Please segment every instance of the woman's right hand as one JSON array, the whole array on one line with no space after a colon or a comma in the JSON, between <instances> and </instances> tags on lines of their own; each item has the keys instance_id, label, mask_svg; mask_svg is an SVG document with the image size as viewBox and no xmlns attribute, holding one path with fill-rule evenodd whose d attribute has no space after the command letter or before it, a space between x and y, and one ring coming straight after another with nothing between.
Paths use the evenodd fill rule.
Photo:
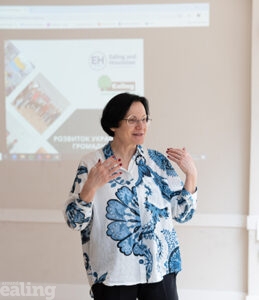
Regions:
<instances>
[{"instance_id":1,"label":"woman's right hand","mask_svg":"<svg viewBox=\"0 0 259 300\"><path fill-rule=\"evenodd\" d=\"M101 187L107 183L108 182L116 178L122 174L118 171L122 165L121 160L116 158L115 156L111 156L103 162L99 159L95 166L91 168L88 174L88 177L80 193L80 199L81 199L86 202L91 202L97 189Z\"/></svg>"}]
</instances>

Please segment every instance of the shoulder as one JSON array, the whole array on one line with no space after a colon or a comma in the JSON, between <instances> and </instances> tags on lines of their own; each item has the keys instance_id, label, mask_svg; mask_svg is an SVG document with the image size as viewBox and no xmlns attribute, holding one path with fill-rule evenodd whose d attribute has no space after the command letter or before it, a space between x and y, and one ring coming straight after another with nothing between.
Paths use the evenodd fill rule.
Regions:
<instances>
[{"instance_id":1,"label":"shoulder","mask_svg":"<svg viewBox=\"0 0 259 300\"><path fill-rule=\"evenodd\" d=\"M139 154L144 156L147 160L151 160L159 164L162 162L160 161L168 160L166 156L157 150L149 148L146 147L142 145L138 145L138 152Z\"/></svg>"},{"instance_id":2,"label":"shoulder","mask_svg":"<svg viewBox=\"0 0 259 300\"><path fill-rule=\"evenodd\" d=\"M159 151L154 149L147 148L146 151L146 155L147 159L149 159L159 166L162 167L162 165L163 165L168 162L168 160L166 156Z\"/></svg>"},{"instance_id":3,"label":"shoulder","mask_svg":"<svg viewBox=\"0 0 259 300\"><path fill-rule=\"evenodd\" d=\"M158 168L163 171L165 171L167 175L171 176L175 176L177 175L176 172L168 158L162 153L160 151L153 149L147 148L149 149L144 150L146 153L146 158L149 164L151 164L157 168Z\"/></svg>"},{"instance_id":4,"label":"shoulder","mask_svg":"<svg viewBox=\"0 0 259 300\"><path fill-rule=\"evenodd\" d=\"M92 151L87 153L83 156L82 157L79 164L81 165L90 166L91 166L97 163L99 159L103 160L104 158L103 152L102 149L98 149L94 151Z\"/></svg>"}]
</instances>

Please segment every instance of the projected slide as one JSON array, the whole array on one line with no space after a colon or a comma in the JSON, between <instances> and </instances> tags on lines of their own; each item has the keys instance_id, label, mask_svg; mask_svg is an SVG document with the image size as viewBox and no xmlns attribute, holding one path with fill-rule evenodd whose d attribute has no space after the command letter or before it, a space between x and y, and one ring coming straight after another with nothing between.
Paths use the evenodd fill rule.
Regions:
<instances>
[{"instance_id":1,"label":"projected slide","mask_svg":"<svg viewBox=\"0 0 259 300\"><path fill-rule=\"evenodd\" d=\"M102 130L99 124L102 109L108 100L116 94L122 92L144 93L143 70L143 39L93 39L89 40L5 40L5 71L6 149L5 158L18 159L58 159L62 157L68 157L101 147L109 138Z\"/></svg>"}]
</instances>

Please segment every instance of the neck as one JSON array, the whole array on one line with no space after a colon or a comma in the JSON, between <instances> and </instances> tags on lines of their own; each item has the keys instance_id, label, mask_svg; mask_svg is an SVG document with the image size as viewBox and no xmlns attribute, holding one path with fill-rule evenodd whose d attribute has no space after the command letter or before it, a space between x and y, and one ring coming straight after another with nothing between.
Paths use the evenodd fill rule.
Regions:
<instances>
[{"instance_id":1,"label":"neck","mask_svg":"<svg viewBox=\"0 0 259 300\"><path fill-rule=\"evenodd\" d=\"M122 161L122 164L124 168L127 168L130 161L132 157L136 151L136 145L127 145L129 146L119 144L114 141L111 142L111 147L114 154L117 159L119 159L119 157Z\"/></svg>"}]
</instances>

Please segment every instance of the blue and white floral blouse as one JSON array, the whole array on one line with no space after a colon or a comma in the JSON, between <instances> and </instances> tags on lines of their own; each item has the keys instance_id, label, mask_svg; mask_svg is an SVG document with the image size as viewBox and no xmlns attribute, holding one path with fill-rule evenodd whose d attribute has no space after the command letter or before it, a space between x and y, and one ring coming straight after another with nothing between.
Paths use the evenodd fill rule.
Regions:
<instances>
[{"instance_id":1,"label":"blue and white floral blouse","mask_svg":"<svg viewBox=\"0 0 259 300\"><path fill-rule=\"evenodd\" d=\"M83 251L84 262L90 286L98 282L102 282L107 285L132 285L140 283L155 282L162 281L164 274L181 271L181 259L177 237L172 220L182 223L192 219L196 206L196 192L191 194L183 188L183 183L166 157L158 151L147 149L139 145L129 165L128 170L121 168L122 174L99 189L96 193L92 203L86 203L80 199L79 194L87 178L88 172L96 163L99 159L104 160L114 154L109 143L101 149L84 156L80 162L72 189L65 207L65 218L69 226L73 229L80 231Z\"/></svg>"}]
</instances>

